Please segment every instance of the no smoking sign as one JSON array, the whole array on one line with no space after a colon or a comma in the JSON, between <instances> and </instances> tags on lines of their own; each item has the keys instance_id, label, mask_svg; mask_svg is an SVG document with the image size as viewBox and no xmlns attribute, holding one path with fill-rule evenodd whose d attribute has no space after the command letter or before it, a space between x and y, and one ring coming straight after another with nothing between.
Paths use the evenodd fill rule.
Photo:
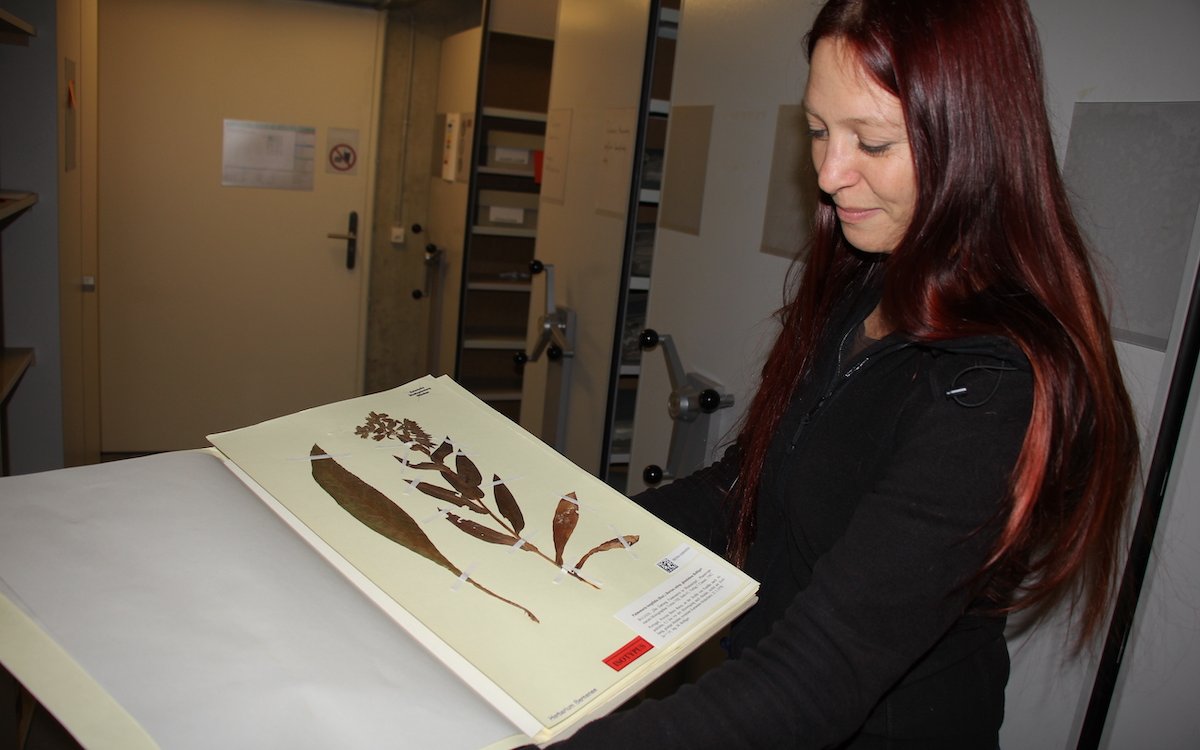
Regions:
<instances>
[{"instance_id":1,"label":"no smoking sign","mask_svg":"<svg viewBox=\"0 0 1200 750\"><path fill-rule=\"evenodd\" d=\"M327 137L326 143L328 148L325 172L333 174L353 175L357 173L359 132L355 130L338 128L330 128Z\"/></svg>"},{"instance_id":2,"label":"no smoking sign","mask_svg":"<svg viewBox=\"0 0 1200 750\"><path fill-rule=\"evenodd\" d=\"M330 166L336 171L343 172L351 171L356 163L357 157L355 149L347 144L337 144L330 150L329 157Z\"/></svg>"}]
</instances>

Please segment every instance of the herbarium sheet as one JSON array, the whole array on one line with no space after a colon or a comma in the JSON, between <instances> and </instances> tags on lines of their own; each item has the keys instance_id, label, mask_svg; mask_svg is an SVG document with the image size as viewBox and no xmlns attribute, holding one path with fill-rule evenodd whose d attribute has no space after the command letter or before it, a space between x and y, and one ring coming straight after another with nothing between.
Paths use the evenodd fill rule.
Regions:
<instances>
[{"instance_id":1,"label":"herbarium sheet","mask_svg":"<svg viewBox=\"0 0 1200 750\"><path fill-rule=\"evenodd\" d=\"M752 603L757 584L729 564L663 523L443 377L426 377L394 390L324 406L210 438L214 445L322 540L416 620L435 654L447 648L471 666L462 676L473 684L482 677L520 706L513 721L534 736L575 719L649 677L668 656L691 647Z\"/></svg>"}]
</instances>

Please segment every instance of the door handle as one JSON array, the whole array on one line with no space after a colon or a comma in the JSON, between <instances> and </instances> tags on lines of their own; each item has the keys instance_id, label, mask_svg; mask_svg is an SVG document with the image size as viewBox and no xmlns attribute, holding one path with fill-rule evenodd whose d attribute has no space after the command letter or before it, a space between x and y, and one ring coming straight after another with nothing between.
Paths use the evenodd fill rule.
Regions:
<instances>
[{"instance_id":1,"label":"door handle","mask_svg":"<svg viewBox=\"0 0 1200 750\"><path fill-rule=\"evenodd\" d=\"M351 211L349 215L348 230L346 234L332 233L327 234L327 238L344 240L347 242L346 269L354 269L356 262L356 247L357 237L358 215L356 211Z\"/></svg>"}]
</instances>

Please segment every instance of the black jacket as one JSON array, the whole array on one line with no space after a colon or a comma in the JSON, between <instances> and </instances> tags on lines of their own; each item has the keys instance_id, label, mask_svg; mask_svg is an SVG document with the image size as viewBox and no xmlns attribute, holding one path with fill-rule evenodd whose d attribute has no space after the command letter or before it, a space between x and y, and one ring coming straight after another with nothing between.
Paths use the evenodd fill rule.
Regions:
<instances>
[{"instance_id":1,"label":"black jacket","mask_svg":"<svg viewBox=\"0 0 1200 750\"><path fill-rule=\"evenodd\" d=\"M647 701L591 724L561 745L565 748L810 748L831 747L996 748L1009 662L1003 635L1004 622L979 595L985 582L977 577L1002 525L1008 479L1022 444L1032 403L1032 378L1023 355L1005 339L963 339L930 347L893 334L840 363L842 344L875 305L879 293L866 292L838 316L813 374L798 390L771 444L760 484L756 535L745 569L761 582L760 601L731 629L732 659L663 701ZM646 508L714 549L724 551L726 522L723 498L739 472L736 447L714 466L636 498Z\"/></svg>"}]
</instances>

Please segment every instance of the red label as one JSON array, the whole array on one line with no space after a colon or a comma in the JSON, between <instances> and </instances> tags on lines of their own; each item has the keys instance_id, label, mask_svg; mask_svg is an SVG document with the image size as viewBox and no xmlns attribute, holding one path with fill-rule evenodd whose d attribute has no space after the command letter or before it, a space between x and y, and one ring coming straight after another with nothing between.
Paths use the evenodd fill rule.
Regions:
<instances>
[{"instance_id":1,"label":"red label","mask_svg":"<svg viewBox=\"0 0 1200 750\"><path fill-rule=\"evenodd\" d=\"M609 656L602 660L615 671L620 671L651 650L654 646L639 635Z\"/></svg>"}]
</instances>

